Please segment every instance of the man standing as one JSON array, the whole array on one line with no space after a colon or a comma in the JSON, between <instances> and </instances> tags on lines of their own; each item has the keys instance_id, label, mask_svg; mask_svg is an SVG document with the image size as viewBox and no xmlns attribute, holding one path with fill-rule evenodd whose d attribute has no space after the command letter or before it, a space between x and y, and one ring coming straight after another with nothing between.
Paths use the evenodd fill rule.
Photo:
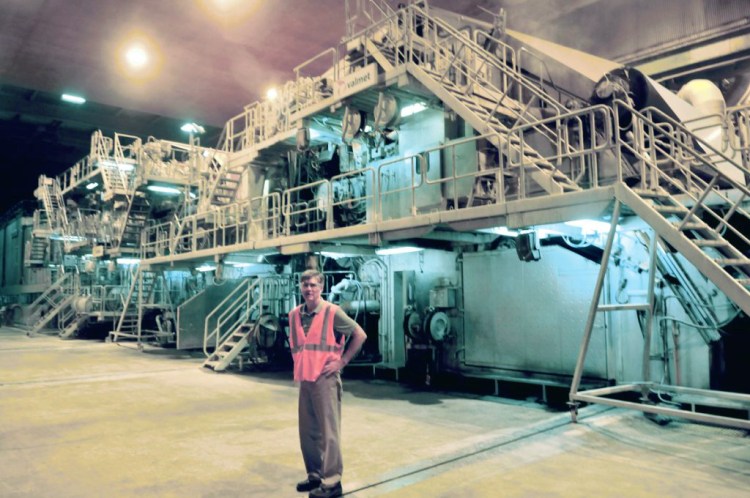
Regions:
<instances>
[{"instance_id":1,"label":"man standing","mask_svg":"<svg viewBox=\"0 0 750 498\"><path fill-rule=\"evenodd\" d=\"M294 363L294 380L300 383L299 400L299 426L300 444L308 478L297 484L297 492L310 491L309 498L334 498L342 495L341 479L343 470L340 442L341 400L342 388L340 371L357 353L366 339L365 331L339 307L322 299L323 275L316 270L306 270L300 277L300 287L305 303L296 307L289 313L290 335L289 340ZM347 337L351 338L345 347Z\"/></svg>"}]
</instances>

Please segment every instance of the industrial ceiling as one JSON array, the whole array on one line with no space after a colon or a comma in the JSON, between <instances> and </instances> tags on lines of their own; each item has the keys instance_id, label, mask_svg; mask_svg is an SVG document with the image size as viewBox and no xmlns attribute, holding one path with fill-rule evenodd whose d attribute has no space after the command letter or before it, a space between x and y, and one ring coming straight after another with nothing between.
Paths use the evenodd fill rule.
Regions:
<instances>
[{"instance_id":1,"label":"industrial ceiling","mask_svg":"<svg viewBox=\"0 0 750 498\"><path fill-rule=\"evenodd\" d=\"M30 199L39 174L58 175L88 153L90 135L94 130L187 141L179 125L194 121L207 128L201 143L214 147L223 124L249 104L262 98L268 88L293 78L295 67L338 43L345 34L346 0L10 0L0 2L0 164L13 182L4 181L0 197L0 212L22 199ZM652 63L653 71L674 82L709 73L723 85L728 98L737 101L744 97L749 79L750 33L746 0L666 0L659 2L636 0L430 0L429 5L488 20L502 8L507 11L508 27L608 58L635 63ZM136 38L150 54L147 69L135 74L121 63L129 43ZM59 99L63 92L83 96L88 102L78 106ZM349 0L350 8L359 2Z\"/></svg>"}]
</instances>

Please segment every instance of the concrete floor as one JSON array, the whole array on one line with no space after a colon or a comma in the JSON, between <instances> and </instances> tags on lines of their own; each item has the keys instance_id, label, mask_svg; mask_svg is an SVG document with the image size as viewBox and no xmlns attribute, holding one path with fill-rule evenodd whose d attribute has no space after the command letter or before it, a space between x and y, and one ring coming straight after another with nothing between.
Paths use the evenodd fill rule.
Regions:
<instances>
[{"instance_id":1,"label":"concrete floor","mask_svg":"<svg viewBox=\"0 0 750 498\"><path fill-rule=\"evenodd\" d=\"M49 336L26 337L21 330L0 328L0 497L303 497L293 490L295 482L304 477L296 431L296 391L289 374L218 374L202 369L200 356L159 349L135 350L132 344L117 345L77 340L65 341ZM745 432L684 422L658 426L639 413L595 406L583 408L579 424L572 424L567 413L552 411L534 403L417 391L392 382L345 380L343 423L346 497L357 497L636 496L750 497L750 446Z\"/></svg>"}]
</instances>

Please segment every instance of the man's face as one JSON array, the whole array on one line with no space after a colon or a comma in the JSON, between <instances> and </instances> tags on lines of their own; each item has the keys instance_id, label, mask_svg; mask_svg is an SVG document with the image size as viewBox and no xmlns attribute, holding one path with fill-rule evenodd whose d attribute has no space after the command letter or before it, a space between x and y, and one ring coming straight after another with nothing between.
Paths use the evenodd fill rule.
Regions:
<instances>
[{"instance_id":1,"label":"man's face","mask_svg":"<svg viewBox=\"0 0 750 498\"><path fill-rule=\"evenodd\" d=\"M316 279L306 279L300 283L300 286L303 297L307 305L316 305L321 298L322 286L320 282Z\"/></svg>"}]
</instances>

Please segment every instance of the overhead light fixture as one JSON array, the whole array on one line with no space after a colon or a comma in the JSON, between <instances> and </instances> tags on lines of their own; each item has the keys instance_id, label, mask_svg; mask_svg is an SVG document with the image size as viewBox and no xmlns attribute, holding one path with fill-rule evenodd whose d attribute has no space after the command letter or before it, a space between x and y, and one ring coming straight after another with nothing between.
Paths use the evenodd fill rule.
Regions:
<instances>
[{"instance_id":1,"label":"overhead light fixture","mask_svg":"<svg viewBox=\"0 0 750 498\"><path fill-rule=\"evenodd\" d=\"M205 272L212 271L216 270L216 265L202 264L201 266L194 268L198 271L201 272Z\"/></svg>"},{"instance_id":2,"label":"overhead light fixture","mask_svg":"<svg viewBox=\"0 0 750 498\"><path fill-rule=\"evenodd\" d=\"M255 263L243 262L230 262L229 265L235 268L241 268L255 266L257 265Z\"/></svg>"},{"instance_id":3,"label":"overhead light fixture","mask_svg":"<svg viewBox=\"0 0 750 498\"><path fill-rule=\"evenodd\" d=\"M403 254L422 251L423 249L418 247L412 246L395 246L386 248L376 249L375 253L380 256L391 255Z\"/></svg>"},{"instance_id":4,"label":"overhead light fixture","mask_svg":"<svg viewBox=\"0 0 750 498\"><path fill-rule=\"evenodd\" d=\"M62 235L57 234L49 236L49 239L52 240L68 242L82 242L87 240L86 237L81 236L69 235Z\"/></svg>"},{"instance_id":5,"label":"overhead light fixture","mask_svg":"<svg viewBox=\"0 0 750 498\"><path fill-rule=\"evenodd\" d=\"M478 230L478 231L495 235L500 235L508 237L517 237L519 234L519 232L515 230L511 230L506 227L502 226L494 227L487 229L482 229Z\"/></svg>"},{"instance_id":6,"label":"overhead light fixture","mask_svg":"<svg viewBox=\"0 0 750 498\"><path fill-rule=\"evenodd\" d=\"M110 160L103 160L98 163L102 166L115 167L122 171L131 171L135 169L135 165L131 163L122 163Z\"/></svg>"},{"instance_id":7,"label":"overhead light fixture","mask_svg":"<svg viewBox=\"0 0 750 498\"><path fill-rule=\"evenodd\" d=\"M130 67L134 69L140 69L146 66L149 62L150 58L147 50L141 43L135 43L126 49L125 54L125 60Z\"/></svg>"},{"instance_id":8,"label":"overhead light fixture","mask_svg":"<svg viewBox=\"0 0 750 498\"><path fill-rule=\"evenodd\" d=\"M266 94L266 98L271 101L275 100L278 96L278 92L275 87L274 89L273 87L267 90Z\"/></svg>"},{"instance_id":9,"label":"overhead light fixture","mask_svg":"<svg viewBox=\"0 0 750 498\"><path fill-rule=\"evenodd\" d=\"M79 105L86 103L86 99L80 96L69 94L62 94L61 99L63 101Z\"/></svg>"},{"instance_id":10,"label":"overhead light fixture","mask_svg":"<svg viewBox=\"0 0 750 498\"><path fill-rule=\"evenodd\" d=\"M89 190L93 190L95 188L99 185L98 182L90 182L92 183L88 183L85 188Z\"/></svg>"},{"instance_id":11,"label":"overhead light fixture","mask_svg":"<svg viewBox=\"0 0 750 498\"><path fill-rule=\"evenodd\" d=\"M419 102L414 104L408 105L402 108L400 112L400 117L406 117L423 111L427 109L427 106L423 103Z\"/></svg>"},{"instance_id":12,"label":"overhead light fixture","mask_svg":"<svg viewBox=\"0 0 750 498\"><path fill-rule=\"evenodd\" d=\"M139 264L141 260L138 258L132 258L125 257L121 258L117 258L116 260L117 264L122 265L132 265Z\"/></svg>"},{"instance_id":13,"label":"overhead light fixture","mask_svg":"<svg viewBox=\"0 0 750 498\"><path fill-rule=\"evenodd\" d=\"M601 221L584 219L585 220L576 220L565 222L566 225L579 228L582 235L592 235L598 233L608 233L610 228L610 223Z\"/></svg>"},{"instance_id":14,"label":"overhead light fixture","mask_svg":"<svg viewBox=\"0 0 750 498\"><path fill-rule=\"evenodd\" d=\"M150 191L160 193L176 195L182 193L182 191L174 187L163 186L159 185L150 185L145 188Z\"/></svg>"},{"instance_id":15,"label":"overhead light fixture","mask_svg":"<svg viewBox=\"0 0 750 498\"><path fill-rule=\"evenodd\" d=\"M205 131L204 127L193 122L189 123L186 123L181 126L181 130L188 133L201 134L205 132Z\"/></svg>"}]
</instances>

